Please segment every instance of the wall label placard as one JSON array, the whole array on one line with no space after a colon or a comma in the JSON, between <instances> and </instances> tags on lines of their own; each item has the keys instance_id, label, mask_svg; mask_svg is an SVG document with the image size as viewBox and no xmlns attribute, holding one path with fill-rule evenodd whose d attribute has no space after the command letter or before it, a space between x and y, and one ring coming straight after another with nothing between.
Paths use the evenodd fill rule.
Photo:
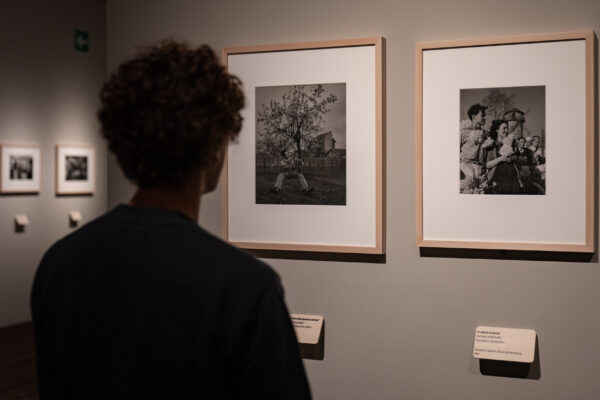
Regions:
<instances>
[{"instance_id":1,"label":"wall label placard","mask_svg":"<svg viewBox=\"0 0 600 400\"><path fill-rule=\"evenodd\" d=\"M323 316L315 315L291 314L290 317L299 343L310 344L318 344L320 335L323 324Z\"/></svg>"},{"instance_id":2,"label":"wall label placard","mask_svg":"<svg viewBox=\"0 0 600 400\"><path fill-rule=\"evenodd\" d=\"M20 227L24 227L29 224L29 220L26 214L16 214L15 217L15 221L16 225Z\"/></svg>"},{"instance_id":3,"label":"wall label placard","mask_svg":"<svg viewBox=\"0 0 600 400\"><path fill-rule=\"evenodd\" d=\"M529 329L519 329L495 327L483 326L477 326L475 334L473 357L480 359L486 359L517 362L532 363L534 360L536 336L536 331Z\"/></svg>"}]
</instances>

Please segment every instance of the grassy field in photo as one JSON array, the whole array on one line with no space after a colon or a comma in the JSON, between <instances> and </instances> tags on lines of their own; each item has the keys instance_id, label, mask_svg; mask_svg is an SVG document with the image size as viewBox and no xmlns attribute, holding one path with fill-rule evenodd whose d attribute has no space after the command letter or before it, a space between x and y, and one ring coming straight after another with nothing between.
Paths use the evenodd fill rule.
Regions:
<instances>
[{"instance_id":1,"label":"grassy field in photo","mask_svg":"<svg viewBox=\"0 0 600 400\"><path fill-rule=\"evenodd\" d=\"M270 192L280 171L257 171L256 178L256 204L294 204L339 205L346 205L345 170L332 172L328 171L320 172L303 172L308 184L314 190L310 193L303 192L302 188L296 177L290 177L285 180L281 191L277 194Z\"/></svg>"}]
</instances>

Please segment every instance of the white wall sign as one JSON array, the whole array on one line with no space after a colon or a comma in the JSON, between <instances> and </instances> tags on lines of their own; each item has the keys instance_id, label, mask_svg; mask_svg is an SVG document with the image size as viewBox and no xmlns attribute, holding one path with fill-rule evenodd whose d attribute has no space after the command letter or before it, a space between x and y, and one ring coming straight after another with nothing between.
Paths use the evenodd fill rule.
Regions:
<instances>
[{"instance_id":1,"label":"white wall sign","mask_svg":"<svg viewBox=\"0 0 600 400\"><path fill-rule=\"evenodd\" d=\"M15 217L15 221L16 225L20 227L24 227L29 224L29 220L26 214L16 214Z\"/></svg>"},{"instance_id":2,"label":"white wall sign","mask_svg":"<svg viewBox=\"0 0 600 400\"><path fill-rule=\"evenodd\" d=\"M299 343L308 344L318 344L319 339L324 320L323 316L315 315L292 314L290 315L296 334Z\"/></svg>"},{"instance_id":3,"label":"white wall sign","mask_svg":"<svg viewBox=\"0 0 600 400\"><path fill-rule=\"evenodd\" d=\"M69 218L71 222L75 223L79 223L82 219L82 216L80 211L78 211L74 210L76 211L71 211L69 214Z\"/></svg>"},{"instance_id":4,"label":"white wall sign","mask_svg":"<svg viewBox=\"0 0 600 400\"><path fill-rule=\"evenodd\" d=\"M536 331L528 329L517 329L483 326L476 327L473 355L475 358L529 363L534 362L536 335Z\"/></svg>"}]
</instances>

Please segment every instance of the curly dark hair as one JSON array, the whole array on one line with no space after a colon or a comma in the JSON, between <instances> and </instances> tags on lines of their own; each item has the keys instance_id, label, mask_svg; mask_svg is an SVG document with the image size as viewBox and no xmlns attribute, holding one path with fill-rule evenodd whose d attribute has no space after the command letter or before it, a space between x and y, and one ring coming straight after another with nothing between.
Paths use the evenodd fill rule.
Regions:
<instances>
[{"instance_id":1,"label":"curly dark hair","mask_svg":"<svg viewBox=\"0 0 600 400\"><path fill-rule=\"evenodd\" d=\"M239 79L227 73L212 49L205 45L195 48L170 40L165 40L157 45L141 50L135 58L124 63L114 72L101 90L101 107L98 113L102 135L107 139L110 150L114 152L125 176L140 187L152 187L163 185L180 186L191 171L205 166L225 142L236 138L241 128L242 119L240 112L244 105L244 97Z\"/></svg>"}]
</instances>

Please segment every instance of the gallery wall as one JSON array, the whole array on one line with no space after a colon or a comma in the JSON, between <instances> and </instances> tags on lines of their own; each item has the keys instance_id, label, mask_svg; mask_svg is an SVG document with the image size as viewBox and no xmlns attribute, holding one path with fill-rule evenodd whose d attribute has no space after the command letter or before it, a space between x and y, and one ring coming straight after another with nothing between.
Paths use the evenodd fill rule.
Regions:
<instances>
[{"instance_id":1,"label":"gallery wall","mask_svg":"<svg viewBox=\"0 0 600 400\"><path fill-rule=\"evenodd\" d=\"M387 258L384 264L350 262L266 259L281 276L291 312L324 315L326 323L324 360L305 362L315 399L549 399L596 399L600 390L597 368L600 346L596 333L600 328L600 271L596 257L586 262L509 259L499 252L486 257L469 257L472 253L465 252L462 257L423 257L415 245L415 191L414 116L415 42L424 41L592 29L600 33L600 3L595 0L554 1L508 0L497 2L463 0L383 1L341 0L331 1L231 0L213 1L181 0L109 0L107 6L107 57L109 70L134 53L135 48L169 36L196 44L207 43L218 51L230 46L382 36L387 40ZM538 372L525 379L482 375L479 363L472 356L475 326L480 325L536 329L538 337ZM123 178L113 160L108 163L108 208L127 200L133 189ZM221 231L220 193L204 197L199 224L218 235ZM495 219L512 217L491 212L484 217L492 228ZM515 221L516 230L527 221Z\"/></svg>"},{"instance_id":2,"label":"gallery wall","mask_svg":"<svg viewBox=\"0 0 600 400\"><path fill-rule=\"evenodd\" d=\"M98 93L106 74L106 3L102 0L63 0L59 1L27 0L3 3L0 14L0 123L0 144L35 144L41 146L42 175L41 190L38 194L22 194L0 195L0 328L30 320L29 295L35 270L45 250L56 240L74 230L69 224L69 211L80 210L84 223L103 213L107 206L106 165L106 148L99 136L95 113L98 106ZM88 144L96 147L96 190L92 196L55 196L55 144ZM89 32L89 52L77 52L74 46L75 29ZM23 232L15 232L14 214L26 214L30 223Z\"/></svg>"}]
</instances>

